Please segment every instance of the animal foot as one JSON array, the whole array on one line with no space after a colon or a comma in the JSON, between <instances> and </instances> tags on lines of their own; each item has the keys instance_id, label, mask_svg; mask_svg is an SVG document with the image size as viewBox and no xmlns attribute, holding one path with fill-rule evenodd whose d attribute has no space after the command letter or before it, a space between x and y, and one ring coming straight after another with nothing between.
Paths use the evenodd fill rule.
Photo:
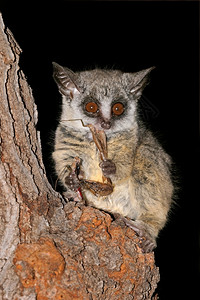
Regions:
<instances>
[{"instance_id":1,"label":"animal foot","mask_svg":"<svg viewBox=\"0 0 200 300\"><path fill-rule=\"evenodd\" d=\"M123 221L124 221L126 225L135 231L138 236L140 240L140 246L145 253L152 252L156 247L156 242L154 237L152 237L147 228L148 224L147 226L144 222L136 220L136 221L131 220L124 217Z\"/></svg>"}]
</instances>

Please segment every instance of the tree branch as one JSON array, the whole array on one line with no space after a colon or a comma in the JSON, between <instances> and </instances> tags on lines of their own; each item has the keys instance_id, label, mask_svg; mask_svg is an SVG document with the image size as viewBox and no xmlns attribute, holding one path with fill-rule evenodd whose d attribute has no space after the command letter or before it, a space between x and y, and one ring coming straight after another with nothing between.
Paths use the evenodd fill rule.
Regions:
<instances>
[{"instance_id":1,"label":"tree branch","mask_svg":"<svg viewBox=\"0 0 200 300\"><path fill-rule=\"evenodd\" d=\"M54 191L47 179L42 159L39 133L36 129L37 119L37 110L31 90L22 71L19 67L19 61L21 50L10 31L4 27L3 21L0 17L0 113L0 151L1 155L0 174L0 191L1 197L0 208L1 212L0 225L0 264L1 270L0 283L1 287L0 294L1 299L111 299L157 299L157 295L153 297L159 278L159 271L155 265L153 253L143 254L139 246L139 240L134 231L124 225L112 220L111 215L94 208L80 205L73 202L65 203L61 195Z\"/></svg>"}]
</instances>

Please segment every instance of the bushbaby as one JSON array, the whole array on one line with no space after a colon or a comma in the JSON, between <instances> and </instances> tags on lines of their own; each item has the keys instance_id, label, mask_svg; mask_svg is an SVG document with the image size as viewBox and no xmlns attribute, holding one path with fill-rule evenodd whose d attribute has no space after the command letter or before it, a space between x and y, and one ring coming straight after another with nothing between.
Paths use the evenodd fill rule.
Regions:
<instances>
[{"instance_id":1,"label":"bushbaby","mask_svg":"<svg viewBox=\"0 0 200 300\"><path fill-rule=\"evenodd\" d=\"M170 158L150 131L143 125L138 116L137 105L144 88L148 83L150 73L153 68L146 69L135 73L126 73L116 70L95 69L90 71L74 72L53 62L54 70L53 76L62 95L62 113L56 132L53 157L57 174L64 187L70 191L76 190L78 182L71 174L70 167L75 157L79 157L81 161L81 174L85 178L101 182L102 174L111 178L114 188L113 192L107 196L95 196L88 190L84 191L87 204L121 216L127 225L134 229L141 238L145 237L142 246L145 252L152 251L156 245L156 238L159 232L164 227L171 206L174 187L171 178L171 172L172 162ZM98 130L104 130L107 138L108 159L102 162L99 158L99 154L88 127L82 127L80 119L86 124L91 124Z\"/></svg>"}]
</instances>

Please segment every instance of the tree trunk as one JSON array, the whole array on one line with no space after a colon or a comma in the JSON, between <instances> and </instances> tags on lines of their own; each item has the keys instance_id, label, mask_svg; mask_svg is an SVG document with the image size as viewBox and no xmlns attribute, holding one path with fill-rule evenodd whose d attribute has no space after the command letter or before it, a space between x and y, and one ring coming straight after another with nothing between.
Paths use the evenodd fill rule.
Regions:
<instances>
[{"instance_id":1,"label":"tree trunk","mask_svg":"<svg viewBox=\"0 0 200 300\"><path fill-rule=\"evenodd\" d=\"M42 159L39 131L36 131L37 117L37 109L33 98L31 89L27 83L24 75L18 64L21 50L10 31L5 29L0 15L0 151L1 155L0 174L0 209L1 213L0 224L0 266L1 270L0 279L0 299L46 300L53 299L121 299L157 299L155 292L159 278L159 272L154 263L154 253L143 254L139 246L139 240L134 231L124 225L112 220L110 215L97 209L72 202L65 202L60 194L53 190L47 179Z\"/></svg>"}]
</instances>

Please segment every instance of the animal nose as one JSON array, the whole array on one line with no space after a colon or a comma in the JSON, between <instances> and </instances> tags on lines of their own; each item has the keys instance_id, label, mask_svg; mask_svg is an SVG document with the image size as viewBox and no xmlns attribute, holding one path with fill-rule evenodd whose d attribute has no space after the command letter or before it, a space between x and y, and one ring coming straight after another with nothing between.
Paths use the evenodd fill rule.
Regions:
<instances>
[{"instance_id":1,"label":"animal nose","mask_svg":"<svg viewBox=\"0 0 200 300\"><path fill-rule=\"evenodd\" d=\"M104 129L110 129L111 125L111 122L108 120L103 120L101 123L101 127Z\"/></svg>"}]
</instances>

